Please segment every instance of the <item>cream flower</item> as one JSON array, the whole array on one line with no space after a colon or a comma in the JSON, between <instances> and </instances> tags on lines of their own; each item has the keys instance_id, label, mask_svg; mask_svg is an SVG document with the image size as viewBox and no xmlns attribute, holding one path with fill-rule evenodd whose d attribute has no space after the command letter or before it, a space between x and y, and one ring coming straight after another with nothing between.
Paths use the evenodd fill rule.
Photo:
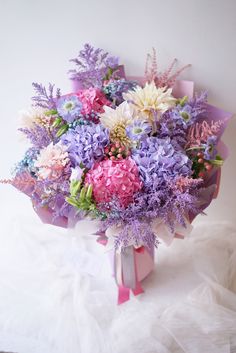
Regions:
<instances>
[{"instance_id":1,"label":"cream flower","mask_svg":"<svg viewBox=\"0 0 236 353\"><path fill-rule=\"evenodd\" d=\"M41 150L41 151L35 163L35 167L38 168L37 174L39 178L39 179L46 180L44 179L54 180L58 178L62 175L64 169L68 162L69 162L68 153L66 150L67 147L62 145L60 142L54 145L52 143L45 148Z\"/></svg>"},{"instance_id":2,"label":"cream flower","mask_svg":"<svg viewBox=\"0 0 236 353\"><path fill-rule=\"evenodd\" d=\"M158 112L163 113L167 110L174 106L176 99L172 95L172 88L167 89L167 87L157 88L154 82L147 83L143 88L139 86L134 89L133 91L129 91L123 94L123 98L133 105L135 112L142 116L147 117L152 121L154 117L153 112Z\"/></svg>"},{"instance_id":3,"label":"cream flower","mask_svg":"<svg viewBox=\"0 0 236 353\"><path fill-rule=\"evenodd\" d=\"M130 124L131 124L134 118L134 111L133 106L129 105L126 101L121 104L115 109L113 109L107 106L104 106L105 113L100 114L100 120L102 125L110 130L110 137L111 141L115 142L118 141L125 145L127 145L131 142L127 136L126 131L126 127Z\"/></svg>"},{"instance_id":4,"label":"cream flower","mask_svg":"<svg viewBox=\"0 0 236 353\"><path fill-rule=\"evenodd\" d=\"M49 110L47 109L46 109L38 107L33 107L26 111L23 111L23 110L19 112L20 118L20 123L22 127L27 128L33 128L35 123L42 125L47 125L50 123L51 117L44 114Z\"/></svg>"},{"instance_id":5,"label":"cream flower","mask_svg":"<svg viewBox=\"0 0 236 353\"><path fill-rule=\"evenodd\" d=\"M105 113L100 114L100 120L103 126L111 130L112 129L119 123L125 124L126 126L130 124L132 122L133 118L134 110L132 106L130 106L126 101L121 104L115 109L112 109L112 108L108 106L104 106Z\"/></svg>"}]
</instances>

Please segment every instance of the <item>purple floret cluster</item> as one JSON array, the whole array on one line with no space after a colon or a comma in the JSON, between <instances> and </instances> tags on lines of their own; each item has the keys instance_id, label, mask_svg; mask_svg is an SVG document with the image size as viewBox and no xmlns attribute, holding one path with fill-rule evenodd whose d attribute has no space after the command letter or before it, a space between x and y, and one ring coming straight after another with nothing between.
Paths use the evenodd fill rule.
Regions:
<instances>
[{"instance_id":1,"label":"purple floret cluster","mask_svg":"<svg viewBox=\"0 0 236 353\"><path fill-rule=\"evenodd\" d=\"M90 124L92 125L79 125L74 129L69 130L67 133L62 136L62 143L67 146L67 150L69 155L72 166L82 165L89 169L93 166L95 162L103 159L105 147L109 144L109 134L108 130L100 125Z\"/></svg>"}]
</instances>

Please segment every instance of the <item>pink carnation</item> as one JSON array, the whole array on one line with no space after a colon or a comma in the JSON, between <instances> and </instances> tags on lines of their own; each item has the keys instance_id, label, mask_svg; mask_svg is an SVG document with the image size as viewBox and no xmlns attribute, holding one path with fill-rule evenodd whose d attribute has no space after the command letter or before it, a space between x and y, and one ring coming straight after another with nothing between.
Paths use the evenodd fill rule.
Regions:
<instances>
[{"instance_id":1,"label":"pink carnation","mask_svg":"<svg viewBox=\"0 0 236 353\"><path fill-rule=\"evenodd\" d=\"M142 183L139 177L138 169L134 161L130 158L126 159L120 160L104 160L94 165L94 166L87 174L85 179L85 183L93 185L93 195L96 202L99 203L109 202L114 199L119 201L121 205L125 207L133 201L133 197L134 193L140 190L142 186Z\"/></svg>"},{"instance_id":2,"label":"pink carnation","mask_svg":"<svg viewBox=\"0 0 236 353\"><path fill-rule=\"evenodd\" d=\"M99 89L96 89L91 87L91 88L79 91L76 94L79 98L83 105L82 113L85 114L89 114L93 111L97 112L98 113L103 113L104 111L103 106L105 105L110 107L111 103Z\"/></svg>"}]
</instances>

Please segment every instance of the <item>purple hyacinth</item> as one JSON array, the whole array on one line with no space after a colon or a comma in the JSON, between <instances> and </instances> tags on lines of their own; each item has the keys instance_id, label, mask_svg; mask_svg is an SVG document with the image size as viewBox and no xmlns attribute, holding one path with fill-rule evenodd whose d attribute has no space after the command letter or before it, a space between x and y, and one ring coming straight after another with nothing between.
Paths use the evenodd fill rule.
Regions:
<instances>
[{"instance_id":1,"label":"purple hyacinth","mask_svg":"<svg viewBox=\"0 0 236 353\"><path fill-rule=\"evenodd\" d=\"M79 125L74 129L70 129L67 133L63 135L61 140L63 144L67 145L67 149L73 167L83 164L82 165L87 168L91 168L95 162L101 160L104 155L104 148L108 145L109 141L109 131L105 128L100 125L91 124L93 125Z\"/></svg>"},{"instance_id":2,"label":"purple hyacinth","mask_svg":"<svg viewBox=\"0 0 236 353\"><path fill-rule=\"evenodd\" d=\"M148 136L148 134L150 134L152 130L152 125L151 127L150 123L140 120L135 120L132 124L127 127L126 130L127 135L131 140L136 141Z\"/></svg>"},{"instance_id":3,"label":"purple hyacinth","mask_svg":"<svg viewBox=\"0 0 236 353\"><path fill-rule=\"evenodd\" d=\"M59 115L65 120L69 123L73 122L80 114L83 107L82 103L76 95L67 95L69 96L65 96L58 99L57 104L57 110Z\"/></svg>"},{"instance_id":4,"label":"purple hyacinth","mask_svg":"<svg viewBox=\"0 0 236 353\"><path fill-rule=\"evenodd\" d=\"M186 154L185 154L180 150L175 150L171 142L170 138L162 139L155 137L149 137L145 139L140 141L140 146L132 151L132 157L135 161L139 169L140 175L146 187L151 187L158 180L162 180L169 176L174 177L178 175L186 176L190 176L192 172L191 167L192 163Z\"/></svg>"}]
</instances>

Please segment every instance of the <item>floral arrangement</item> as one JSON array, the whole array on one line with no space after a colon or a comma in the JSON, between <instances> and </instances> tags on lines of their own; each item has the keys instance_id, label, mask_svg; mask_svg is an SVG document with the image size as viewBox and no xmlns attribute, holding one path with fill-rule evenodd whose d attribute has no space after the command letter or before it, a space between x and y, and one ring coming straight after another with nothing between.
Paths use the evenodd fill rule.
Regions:
<instances>
[{"instance_id":1,"label":"floral arrangement","mask_svg":"<svg viewBox=\"0 0 236 353\"><path fill-rule=\"evenodd\" d=\"M32 144L16 167L12 180L7 181L26 194L32 199L34 209L45 222L65 227L86 217L99 220L100 226L97 233L98 241L104 244L115 252L114 273L119 289L119 303L123 302L129 298L130 288L135 295L142 292L141 281L153 268L153 250L161 241L169 244L174 237L184 237L191 229L190 224L196 215L202 212L216 195L219 184L220 169L226 156L226 150L220 138L231 115L207 104L207 93L193 94L188 81L177 81L178 76L185 67L172 74L175 60L165 72L158 73L156 54L148 55L145 76L141 78L130 79L125 76L124 67L120 65L118 59L101 50L86 44L76 59L72 60L76 68L68 73L73 84L73 93L63 94L50 83L47 90L42 84L33 83L35 93L30 110L22 114L23 126L19 129ZM180 94L177 87L181 82L186 95Z\"/></svg>"}]
</instances>

